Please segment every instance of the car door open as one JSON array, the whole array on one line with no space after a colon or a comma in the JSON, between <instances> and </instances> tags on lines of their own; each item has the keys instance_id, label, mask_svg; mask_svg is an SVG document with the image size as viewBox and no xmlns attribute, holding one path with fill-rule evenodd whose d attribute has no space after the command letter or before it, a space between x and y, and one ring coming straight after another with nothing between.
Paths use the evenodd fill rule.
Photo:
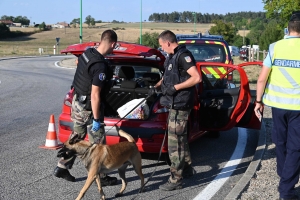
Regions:
<instances>
[{"instance_id":1,"label":"car door open","mask_svg":"<svg viewBox=\"0 0 300 200\"><path fill-rule=\"evenodd\" d=\"M202 90L199 94L200 106L200 130L221 131L231 129L242 119L250 103L251 98L248 79L244 70L240 67L233 65L208 62L204 63L197 63L197 67L199 71L201 70L203 81ZM210 71L210 74L205 72Z\"/></svg>"}]
</instances>

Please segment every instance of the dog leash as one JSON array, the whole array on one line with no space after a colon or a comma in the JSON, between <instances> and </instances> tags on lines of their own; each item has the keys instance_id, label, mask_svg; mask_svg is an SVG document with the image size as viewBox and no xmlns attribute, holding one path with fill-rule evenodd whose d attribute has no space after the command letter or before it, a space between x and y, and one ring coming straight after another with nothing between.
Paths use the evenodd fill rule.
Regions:
<instances>
[{"instance_id":1,"label":"dog leash","mask_svg":"<svg viewBox=\"0 0 300 200\"><path fill-rule=\"evenodd\" d=\"M160 150L157 162L156 163L155 168L151 175L150 176L141 188L136 196L131 199L132 200L136 199L139 195L140 194L141 194L144 188L151 178L152 178L156 171L158 163L159 163L162 151L163 145L164 147L165 140L167 133L168 128L166 128L162 144ZM168 127L168 124L167 125Z\"/></svg>"}]
</instances>

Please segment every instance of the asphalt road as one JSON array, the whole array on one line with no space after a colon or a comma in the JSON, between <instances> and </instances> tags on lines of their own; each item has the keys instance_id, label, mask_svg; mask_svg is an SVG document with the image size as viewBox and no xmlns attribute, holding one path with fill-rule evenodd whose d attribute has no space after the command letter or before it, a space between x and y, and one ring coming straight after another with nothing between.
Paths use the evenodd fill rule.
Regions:
<instances>
[{"instance_id":1,"label":"asphalt road","mask_svg":"<svg viewBox=\"0 0 300 200\"><path fill-rule=\"evenodd\" d=\"M45 141L50 115L54 114L57 123L64 96L69 89L75 70L56 67L54 63L64 58L56 57L25 58L0 60L0 152L0 200L36 199L75 199L85 182L87 173L82 163L77 159L73 168L70 172L77 178L75 183L56 178L52 174L58 160L56 150L48 150L39 148ZM140 182L132 167L128 167L126 175L129 183L123 197L119 199L164 199L205 199L205 195L211 195L210 199L224 199L241 178L246 170L252 159L258 140L257 132L243 130L242 133L235 128L229 131L222 132L220 137L216 139L203 137L190 145L193 163L197 173L192 178L185 180L185 184L182 190L167 192L158 190L159 185L168 181L169 169L163 160L157 163L158 154L143 154L143 171L146 181L155 169L156 170L153 177L146 186L145 192L136 197ZM114 199L114 195L120 190L121 180L118 185L104 188L106 199ZM234 161L239 160L231 155L235 152L242 152L236 146L238 142L246 147L240 161L228 166L230 159ZM99 194L95 183L89 189L83 199L99 199ZM212 191L209 187L216 188L213 183L224 179L224 184L218 184L219 189ZM117 172L113 172L109 175L118 177ZM243 140L239 140L243 135Z\"/></svg>"}]
</instances>

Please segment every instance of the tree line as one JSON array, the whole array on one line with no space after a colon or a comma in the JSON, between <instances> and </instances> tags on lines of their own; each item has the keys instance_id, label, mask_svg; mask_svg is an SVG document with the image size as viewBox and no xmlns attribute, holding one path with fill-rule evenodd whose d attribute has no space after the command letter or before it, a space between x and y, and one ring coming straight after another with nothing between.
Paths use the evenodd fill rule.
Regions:
<instances>
[{"instance_id":1,"label":"tree line","mask_svg":"<svg viewBox=\"0 0 300 200\"><path fill-rule=\"evenodd\" d=\"M182 12L178 12L174 11L175 12L167 13L154 13L149 16L148 21L157 22L181 23L212 23L217 20L221 20L225 22L230 22L234 24L236 28L241 29L243 29L244 25L246 29L250 29L254 26L256 26L257 22L262 22L262 23L267 21L266 14L265 12L246 12L228 13L224 15L222 14L217 14L211 13L213 14L204 13L198 12L200 13L187 11ZM249 21L250 19L250 23L248 23Z\"/></svg>"},{"instance_id":2,"label":"tree line","mask_svg":"<svg viewBox=\"0 0 300 200\"><path fill-rule=\"evenodd\" d=\"M17 17L4 15L2 17L1 15L1 20L9 20L15 23L21 23L23 25L28 25L30 24L30 20L25 16L15 16Z\"/></svg>"}]
</instances>

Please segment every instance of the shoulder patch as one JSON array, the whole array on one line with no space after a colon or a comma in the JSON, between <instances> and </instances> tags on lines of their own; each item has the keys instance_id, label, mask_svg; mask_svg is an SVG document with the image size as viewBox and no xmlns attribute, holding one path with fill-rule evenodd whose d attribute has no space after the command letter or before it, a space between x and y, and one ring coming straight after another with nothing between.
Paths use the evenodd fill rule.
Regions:
<instances>
[{"instance_id":1,"label":"shoulder patch","mask_svg":"<svg viewBox=\"0 0 300 200\"><path fill-rule=\"evenodd\" d=\"M99 76L99 80L104 81L106 79L106 75L104 73L100 73Z\"/></svg>"},{"instance_id":2,"label":"shoulder patch","mask_svg":"<svg viewBox=\"0 0 300 200\"><path fill-rule=\"evenodd\" d=\"M190 56L185 56L187 57L184 57L186 61L186 62L190 63L192 61Z\"/></svg>"}]
</instances>

